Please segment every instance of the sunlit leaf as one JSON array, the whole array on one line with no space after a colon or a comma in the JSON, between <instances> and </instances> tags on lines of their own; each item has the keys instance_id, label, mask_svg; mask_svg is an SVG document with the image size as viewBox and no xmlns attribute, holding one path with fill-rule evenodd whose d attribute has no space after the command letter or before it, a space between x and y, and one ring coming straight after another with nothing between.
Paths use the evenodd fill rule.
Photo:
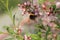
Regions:
<instances>
[{"instance_id":1,"label":"sunlit leaf","mask_svg":"<svg viewBox=\"0 0 60 40\"><path fill-rule=\"evenodd\" d=\"M16 36L17 40L23 40L23 37L19 35Z\"/></svg>"},{"instance_id":2,"label":"sunlit leaf","mask_svg":"<svg viewBox=\"0 0 60 40\"><path fill-rule=\"evenodd\" d=\"M1 32L0 30L0 34L3 34L2 30Z\"/></svg>"},{"instance_id":3,"label":"sunlit leaf","mask_svg":"<svg viewBox=\"0 0 60 40\"><path fill-rule=\"evenodd\" d=\"M36 34L32 34L30 35L32 39L33 40L40 40L41 38Z\"/></svg>"},{"instance_id":4,"label":"sunlit leaf","mask_svg":"<svg viewBox=\"0 0 60 40\"><path fill-rule=\"evenodd\" d=\"M6 5L5 5L8 11L8 2L9 4L8 0L6 0Z\"/></svg>"},{"instance_id":5,"label":"sunlit leaf","mask_svg":"<svg viewBox=\"0 0 60 40\"><path fill-rule=\"evenodd\" d=\"M40 4L44 3L45 0L38 0L39 5Z\"/></svg>"}]
</instances>

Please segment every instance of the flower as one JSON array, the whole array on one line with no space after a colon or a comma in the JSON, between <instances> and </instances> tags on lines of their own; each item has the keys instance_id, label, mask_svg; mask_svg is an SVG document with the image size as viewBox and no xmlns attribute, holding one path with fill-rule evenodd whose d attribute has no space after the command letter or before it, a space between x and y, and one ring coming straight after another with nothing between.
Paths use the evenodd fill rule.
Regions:
<instances>
[{"instance_id":1,"label":"flower","mask_svg":"<svg viewBox=\"0 0 60 40\"><path fill-rule=\"evenodd\" d=\"M24 40L27 40L27 35L24 35Z\"/></svg>"},{"instance_id":2,"label":"flower","mask_svg":"<svg viewBox=\"0 0 60 40\"><path fill-rule=\"evenodd\" d=\"M26 6L27 4L25 1L24 5Z\"/></svg>"},{"instance_id":3,"label":"flower","mask_svg":"<svg viewBox=\"0 0 60 40\"><path fill-rule=\"evenodd\" d=\"M18 29L17 32L18 35L21 34L22 30L20 29Z\"/></svg>"},{"instance_id":4,"label":"flower","mask_svg":"<svg viewBox=\"0 0 60 40\"><path fill-rule=\"evenodd\" d=\"M52 22L48 24L50 27L55 28L57 25L54 23Z\"/></svg>"},{"instance_id":5,"label":"flower","mask_svg":"<svg viewBox=\"0 0 60 40\"><path fill-rule=\"evenodd\" d=\"M31 40L31 38L32 37L28 36L28 40Z\"/></svg>"},{"instance_id":6,"label":"flower","mask_svg":"<svg viewBox=\"0 0 60 40\"><path fill-rule=\"evenodd\" d=\"M27 1L27 5L31 5L30 1Z\"/></svg>"},{"instance_id":7,"label":"flower","mask_svg":"<svg viewBox=\"0 0 60 40\"><path fill-rule=\"evenodd\" d=\"M45 11L46 10L46 6L43 4L42 3L42 7Z\"/></svg>"},{"instance_id":8,"label":"flower","mask_svg":"<svg viewBox=\"0 0 60 40\"><path fill-rule=\"evenodd\" d=\"M60 2L57 2L56 5L57 8L60 8Z\"/></svg>"}]
</instances>

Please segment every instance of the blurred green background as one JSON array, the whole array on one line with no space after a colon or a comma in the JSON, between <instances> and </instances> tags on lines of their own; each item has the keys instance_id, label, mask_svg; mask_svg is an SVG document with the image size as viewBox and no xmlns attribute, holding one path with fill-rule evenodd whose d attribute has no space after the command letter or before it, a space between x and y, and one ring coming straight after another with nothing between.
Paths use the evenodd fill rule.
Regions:
<instances>
[{"instance_id":1,"label":"blurred green background","mask_svg":"<svg viewBox=\"0 0 60 40\"><path fill-rule=\"evenodd\" d=\"M23 3L24 1L28 1L26 0L8 0L8 6L9 9L14 8L16 7L18 3ZM0 0L0 14L4 13L4 11L5 13L7 9L6 9L4 4L6 4L7 2L7 0Z\"/></svg>"}]
</instances>

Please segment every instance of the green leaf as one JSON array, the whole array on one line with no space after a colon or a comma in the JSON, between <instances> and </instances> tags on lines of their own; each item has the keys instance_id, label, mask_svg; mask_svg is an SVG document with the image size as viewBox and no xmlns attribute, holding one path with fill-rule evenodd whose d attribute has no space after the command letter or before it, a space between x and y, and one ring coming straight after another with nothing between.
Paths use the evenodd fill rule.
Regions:
<instances>
[{"instance_id":1,"label":"green leaf","mask_svg":"<svg viewBox=\"0 0 60 40\"><path fill-rule=\"evenodd\" d=\"M30 35L32 39L33 40L40 40L40 37L36 34L32 34Z\"/></svg>"},{"instance_id":2,"label":"green leaf","mask_svg":"<svg viewBox=\"0 0 60 40\"><path fill-rule=\"evenodd\" d=\"M38 35L41 35L42 33L43 32L38 32Z\"/></svg>"},{"instance_id":3,"label":"green leaf","mask_svg":"<svg viewBox=\"0 0 60 40\"><path fill-rule=\"evenodd\" d=\"M44 26L42 25L44 24L38 24L34 26L38 27L37 28L45 30Z\"/></svg>"},{"instance_id":4,"label":"green leaf","mask_svg":"<svg viewBox=\"0 0 60 40\"><path fill-rule=\"evenodd\" d=\"M19 35L16 36L17 40L23 40L23 37Z\"/></svg>"},{"instance_id":5,"label":"green leaf","mask_svg":"<svg viewBox=\"0 0 60 40\"><path fill-rule=\"evenodd\" d=\"M10 26L3 26L4 29L6 29Z\"/></svg>"},{"instance_id":6,"label":"green leaf","mask_svg":"<svg viewBox=\"0 0 60 40\"><path fill-rule=\"evenodd\" d=\"M8 26L7 31L10 33L8 34L14 35L15 33L13 29L9 27Z\"/></svg>"},{"instance_id":7,"label":"green leaf","mask_svg":"<svg viewBox=\"0 0 60 40\"><path fill-rule=\"evenodd\" d=\"M47 29L45 39L47 40L47 37L50 32L50 27L47 25L48 28Z\"/></svg>"},{"instance_id":8,"label":"green leaf","mask_svg":"<svg viewBox=\"0 0 60 40\"><path fill-rule=\"evenodd\" d=\"M13 23L15 27L15 15L13 15Z\"/></svg>"},{"instance_id":9,"label":"green leaf","mask_svg":"<svg viewBox=\"0 0 60 40\"><path fill-rule=\"evenodd\" d=\"M8 4L9 2L8 1L10 0L6 0L6 7L8 11Z\"/></svg>"}]
</instances>

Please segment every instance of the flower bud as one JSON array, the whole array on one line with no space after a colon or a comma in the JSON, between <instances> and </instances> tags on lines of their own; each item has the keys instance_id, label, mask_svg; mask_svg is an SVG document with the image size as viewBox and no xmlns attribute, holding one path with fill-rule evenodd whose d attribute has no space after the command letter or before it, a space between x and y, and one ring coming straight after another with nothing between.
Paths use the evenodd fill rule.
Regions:
<instances>
[{"instance_id":1,"label":"flower bud","mask_svg":"<svg viewBox=\"0 0 60 40\"><path fill-rule=\"evenodd\" d=\"M60 2L57 2L56 5L57 8L60 8Z\"/></svg>"}]
</instances>

